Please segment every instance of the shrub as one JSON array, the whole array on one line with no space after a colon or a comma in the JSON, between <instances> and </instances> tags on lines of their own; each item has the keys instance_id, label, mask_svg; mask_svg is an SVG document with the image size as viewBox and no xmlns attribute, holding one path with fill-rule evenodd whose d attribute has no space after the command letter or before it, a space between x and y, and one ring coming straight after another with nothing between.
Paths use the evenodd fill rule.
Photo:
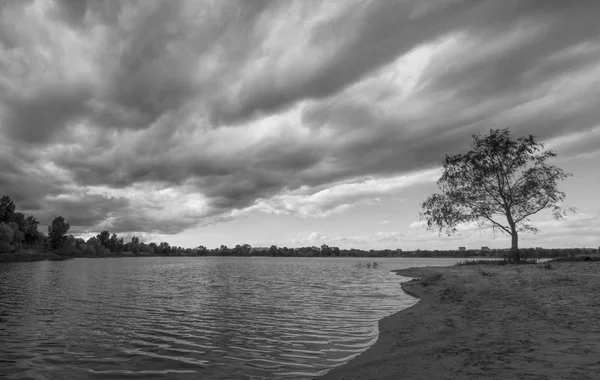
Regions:
<instances>
[{"instance_id":1,"label":"shrub","mask_svg":"<svg viewBox=\"0 0 600 380\"><path fill-rule=\"evenodd\" d=\"M13 239L14 233L13 229L6 223L0 223L0 253L7 253L12 251L11 243Z\"/></svg>"},{"instance_id":2,"label":"shrub","mask_svg":"<svg viewBox=\"0 0 600 380\"><path fill-rule=\"evenodd\" d=\"M433 275L425 278L422 280L421 281L421 285L426 286L428 286L434 284L440 280L443 276L443 274L439 273L437 273Z\"/></svg>"},{"instance_id":3,"label":"shrub","mask_svg":"<svg viewBox=\"0 0 600 380\"><path fill-rule=\"evenodd\" d=\"M498 274L498 272L492 271L487 271L480 268L478 268L477 271L478 274L482 276L490 277L497 276Z\"/></svg>"},{"instance_id":4,"label":"shrub","mask_svg":"<svg viewBox=\"0 0 600 380\"><path fill-rule=\"evenodd\" d=\"M100 246L96 246L95 249L95 254L98 256L106 256L110 254L110 251L104 247Z\"/></svg>"},{"instance_id":5,"label":"shrub","mask_svg":"<svg viewBox=\"0 0 600 380\"><path fill-rule=\"evenodd\" d=\"M555 268L550 261L549 261L545 263L540 267L544 269L551 270L555 269Z\"/></svg>"},{"instance_id":6,"label":"shrub","mask_svg":"<svg viewBox=\"0 0 600 380\"><path fill-rule=\"evenodd\" d=\"M94 247L91 246L86 244L84 248L83 246L82 254L85 256L94 256L96 252L95 253Z\"/></svg>"}]
</instances>

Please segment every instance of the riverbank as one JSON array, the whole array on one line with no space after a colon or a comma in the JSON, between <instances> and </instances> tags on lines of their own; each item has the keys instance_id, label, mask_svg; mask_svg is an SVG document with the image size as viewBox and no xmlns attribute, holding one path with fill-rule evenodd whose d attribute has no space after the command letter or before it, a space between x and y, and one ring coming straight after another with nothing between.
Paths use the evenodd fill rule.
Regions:
<instances>
[{"instance_id":1,"label":"riverbank","mask_svg":"<svg viewBox=\"0 0 600 380\"><path fill-rule=\"evenodd\" d=\"M0 255L0 263L21 262L31 262L48 260L55 261L65 260L65 258L59 255L52 253L4 253Z\"/></svg>"},{"instance_id":2,"label":"riverbank","mask_svg":"<svg viewBox=\"0 0 600 380\"><path fill-rule=\"evenodd\" d=\"M401 284L405 292L421 300L414 306L382 319L379 323L380 335L375 345L345 365L323 376L320 380L383 379L566 379L597 379L600 372L600 262L567 262L560 263L514 266L474 266L413 268L396 271L401 276L417 278Z\"/></svg>"}]
</instances>

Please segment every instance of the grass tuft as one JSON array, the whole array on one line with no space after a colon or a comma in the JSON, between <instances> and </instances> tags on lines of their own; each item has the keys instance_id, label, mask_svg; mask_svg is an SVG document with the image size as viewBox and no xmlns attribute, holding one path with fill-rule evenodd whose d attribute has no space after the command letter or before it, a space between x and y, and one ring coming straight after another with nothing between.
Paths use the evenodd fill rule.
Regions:
<instances>
[{"instance_id":1,"label":"grass tuft","mask_svg":"<svg viewBox=\"0 0 600 380\"><path fill-rule=\"evenodd\" d=\"M550 261L555 262L572 262L589 261L591 262L600 261L600 256L576 256L572 257L561 257L555 258Z\"/></svg>"},{"instance_id":2,"label":"grass tuft","mask_svg":"<svg viewBox=\"0 0 600 380\"><path fill-rule=\"evenodd\" d=\"M443 276L441 273L437 273L437 274L427 277L421 280L421 285L426 286L432 285L440 280Z\"/></svg>"},{"instance_id":3,"label":"grass tuft","mask_svg":"<svg viewBox=\"0 0 600 380\"><path fill-rule=\"evenodd\" d=\"M481 265L506 265L510 264L519 265L538 264L538 258L522 258L519 262L515 262L505 258L502 259L494 260L484 260L480 259L474 260L467 260L461 261L456 263L455 266Z\"/></svg>"},{"instance_id":4,"label":"grass tuft","mask_svg":"<svg viewBox=\"0 0 600 380\"><path fill-rule=\"evenodd\" d=\"M548 262L544 263L542 267L543 268L548 270L552 270L555 269L555 268L549 260Z\"/></svg>"},{"instance_id":5,"label":"grass tuft","mask_svg":"<svg viewBox=\"0 0 600 380\"><path fill-rule=\"evenodd\" d=\"M493 277L498 275L498 272L494 271L488 271L484 270L481 268L477 268L477 273L482 276L489 277Z\"/></svg>"},{"instance_id":6,"label":"grass tuft","mask_svg":"<svg viewBox=\"0 0 600 380\"><path fill-rule=\"evenodd\" d=\"M460 266L479 265L503 265L503 260L484 260L480 259L474 260L467 260L469 259L462 261L456 263L455 266Z\"/></svg>"}]
</instances>

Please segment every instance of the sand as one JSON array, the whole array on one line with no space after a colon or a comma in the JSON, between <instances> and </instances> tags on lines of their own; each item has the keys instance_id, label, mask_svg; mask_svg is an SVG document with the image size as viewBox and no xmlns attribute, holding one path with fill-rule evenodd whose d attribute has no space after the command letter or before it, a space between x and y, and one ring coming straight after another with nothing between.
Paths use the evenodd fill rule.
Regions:
<instances>
[{"instance_id":1,"label":"sand","mask_svg":"<svg viewBox=\"0 0 600 380\"><path fill-rule=\"evenodd\" d=\"M600 379L600 262L552 263L553 269L546 269L543 264L516 266L472 266L433 268L414 268L398 271L398 275L417 278L402 284L403 290L421 300L414 306L382 319L379 324L380 335L375 345L345 365L334 370L319 379L325 380L338 379L545 379Z\"/></svg>"}]
</instances>

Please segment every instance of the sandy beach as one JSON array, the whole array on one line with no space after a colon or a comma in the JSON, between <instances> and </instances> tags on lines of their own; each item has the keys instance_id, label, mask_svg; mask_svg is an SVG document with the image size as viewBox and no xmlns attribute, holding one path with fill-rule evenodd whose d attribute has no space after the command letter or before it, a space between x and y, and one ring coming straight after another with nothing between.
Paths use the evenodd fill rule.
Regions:
<instances>
[{"instance_id":1,"label":"sandy beach","mask_svg":"<svg viewBox=\"0 0 600 380\"><path fill-rule=\"evenodd\" d=\"M515 266L477 266L413 268L397 271L399 275L415 278L402 284L404 291L420 299L416 305L387 317L379 321L380 335L375 345L345 365L334 370L319 379L326 380L379 379L600 379L600 262L578 262L574 263L552 263L550 270L543 264Z\"/></svg>"}]
</instances>

